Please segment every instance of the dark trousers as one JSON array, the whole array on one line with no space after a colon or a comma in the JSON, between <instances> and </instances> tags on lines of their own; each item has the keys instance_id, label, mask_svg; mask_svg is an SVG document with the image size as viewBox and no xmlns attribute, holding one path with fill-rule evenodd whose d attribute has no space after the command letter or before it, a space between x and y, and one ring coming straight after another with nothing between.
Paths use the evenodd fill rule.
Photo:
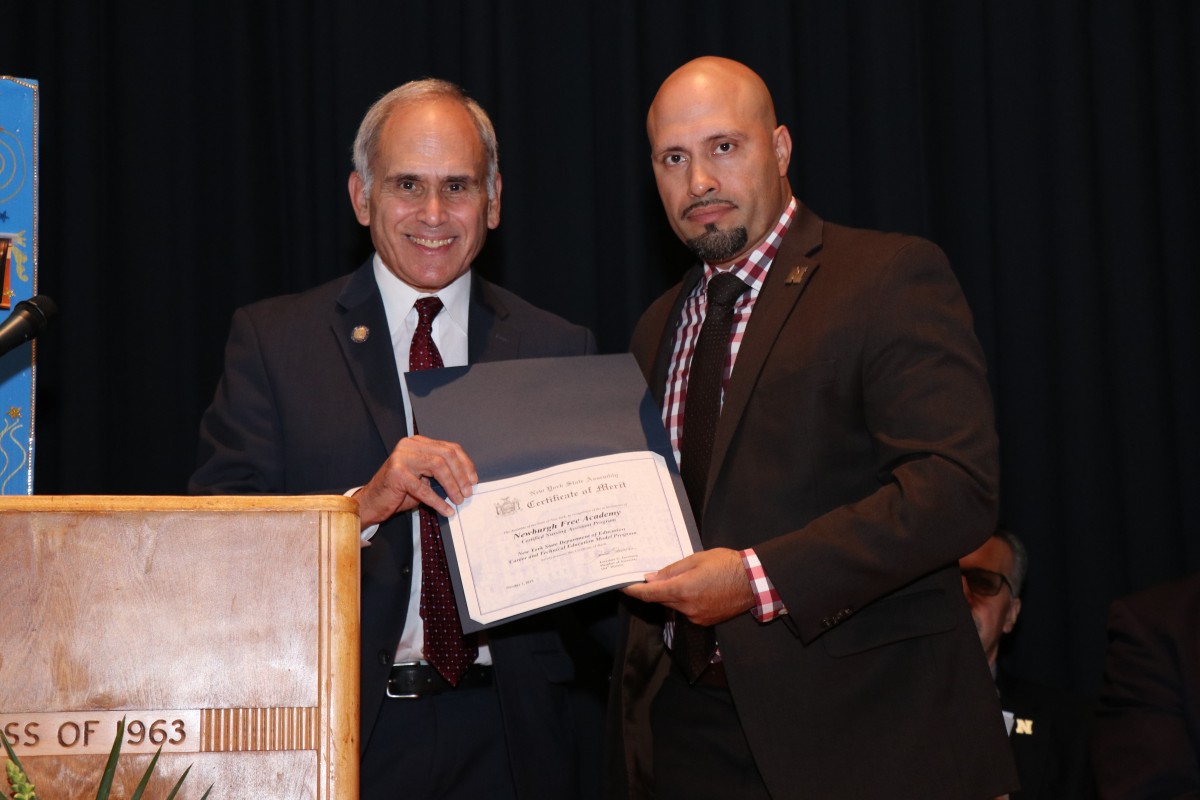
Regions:
<instances>
[{"instance_id":1,"label":"dark trousers","mask_svg":"<svg viewBox=\"0 0 1200 800\"><path fill-rule=\"evenodd\" d=\"M360 763L360 800L417 800L437 798L441 800L476 800L480 798L516 800L497 693L494 687L453 690L417 699L385 699L366 751Z\"/></svg>"},{"instance_id":2,"label":"dark trousers","mask_svg":"<svg viewBox=\"0 0 1200 800\"><path fill-rule=\"evenodd\" d=\"M651 720L654 754L654 788L656 800L702 800L706 798L749 800L769 800L770 796L756 767L729 692L723 689L690 685L673 671L656 696L651 707Z\"/></svg>"}]
</instances>

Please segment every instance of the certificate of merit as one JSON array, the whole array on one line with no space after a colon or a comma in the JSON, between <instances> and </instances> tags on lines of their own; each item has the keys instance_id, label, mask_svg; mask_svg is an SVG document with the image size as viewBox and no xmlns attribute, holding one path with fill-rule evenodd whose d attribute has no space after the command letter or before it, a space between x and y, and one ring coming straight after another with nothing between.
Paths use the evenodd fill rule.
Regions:
<instances>
[{"instance_id":1,"label":"certificate of merit","mask_svg":"<svg viewBox=\"0 0 1200 800\"><path fill-rule=\"evenodd\" d=\"M643 580L644 575L692 554L693 548L670 473L662 456L648 450L587 458L501 480L481 482L447 522L466 608L459 611L476 624L465 628L480 628L602 591Z\"/></svg>"}]
</instances>

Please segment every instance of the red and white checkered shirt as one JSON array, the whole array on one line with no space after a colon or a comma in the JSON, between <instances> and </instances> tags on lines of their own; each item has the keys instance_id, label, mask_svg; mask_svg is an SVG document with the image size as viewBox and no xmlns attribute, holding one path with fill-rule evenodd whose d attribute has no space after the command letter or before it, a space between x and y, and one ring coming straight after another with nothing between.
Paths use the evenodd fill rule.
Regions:
<instances>
[{"instance_id":1,"label":"red and white checkered shirt","mask_svg":"<svg viewBox=\"0 0 1200 800\"><path fill-rule=\"evenodd\" d=\"M705 263L703 277L685 300L675 335L664 396L663 417L677 463L680 459L680 447L683 429L684 405L691 362L707 308L706 286L718 270ZM728 270L743 280L750 287L735 302L730 348L722 378L722 400L736 361L741 342L755 304L778 248L792 221L798 203L793 196L768 237L745 258L738 261ZM752 550L742 551L744 563L759 603L752 613L761 621L765 622L786 611ZM751 568L747 553L755 566Z\"/></svg>"},{"instance_id":2,"label":"red and white checkered shirt","mask_svg":"<svg viewBox=\"0 0 1200 800\"><path fill-rule=\"evenodd\" d=\"M755 606L751 610L752 615L760 622L764 623L772 620L776 617L787 612L780 596L765 573L760 561L752 548L738 551L755 597Z\"/></svg>"}]
</instances>

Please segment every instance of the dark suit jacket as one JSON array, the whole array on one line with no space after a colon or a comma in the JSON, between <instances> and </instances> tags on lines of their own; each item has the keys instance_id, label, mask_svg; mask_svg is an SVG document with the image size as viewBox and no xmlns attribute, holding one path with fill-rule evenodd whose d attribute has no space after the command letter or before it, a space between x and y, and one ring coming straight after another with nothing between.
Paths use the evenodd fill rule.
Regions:
<instances>
[{"instance_id":1,"label":"dark suit jacket","mask_svg":"<svg viewBox=\"0 0 1200 800\"><path fill-rule=\"evenodd\" d=\"M234 315L223 377L201 425L198 465L189 485L192 493L340 493L368 482L406 432L401 389L382 300L369 261L356 272L305 293L270 299L238 310ZM559 615L540 615L491 631L490 644L519 794L527 798L573 798L579 795L576 747L588 735L587 700L576 692L576 663L560 632ZM398 745L371 741L371 735L409 602L413 554L410 513L385 522L362 553L361 748ZM473 279L468 329L469 362L580 355L596 350L591 332L538 309L476 275ZM364 325L370 334L360 343L352 339L351 331Z\"/></svg>"},{"instance_id":2,"label":"dark suit jacket","mask_svg":"<svg viewBox=\"0 0 1200 800\"><path fill-rule=\"evenodd\" d=\"M1095 723L1094 756L1099 794L1103 798L1200 798L1200 572L1182 580L1152 588L1114 602L1110 610L1105 671Z\"/></svg>"},{"instance_id":3,"label":"dark suit jacket","mask_svg":"<svg viewBox=\"0 0 1200 800\"><path fill-rule=\"evenodd\" d=\"M1003 710L1014 713L1014 729L1010 738L1021 786L1020 791L1012 794L1012 800L1089 800L1096 795L1090 755L1090 724L1092 713L1090 705L1058 690L1014 678L1001 671L997 674L996 684Z\"/></svg>"},{"instance_id":4,"label":"dark suit jacket","mask_svg":"<svg viewBox=\"0 0 1200 800\"><path fill-rule=\"evenodd\" d=\"M940 250L922 239L830 226L802 206L781 246L748 324L717 428L700 527L705 547L755 548L791 615L764 625L746 613L719 625L717 631L733 699L760 772L773 796L835 798L982 798L1002 794L1016 785L996 694L962 592L956 559L980 545L993 530L997 501L997 446L983 359L962 294ZM629 603L609 722L612 794L643 797L650 779L648 705L668 668L661 636L660 606ZM644 314L630 346L660 401L682 300L702 275L698 266Z\"/></svg>"}]
</instances>

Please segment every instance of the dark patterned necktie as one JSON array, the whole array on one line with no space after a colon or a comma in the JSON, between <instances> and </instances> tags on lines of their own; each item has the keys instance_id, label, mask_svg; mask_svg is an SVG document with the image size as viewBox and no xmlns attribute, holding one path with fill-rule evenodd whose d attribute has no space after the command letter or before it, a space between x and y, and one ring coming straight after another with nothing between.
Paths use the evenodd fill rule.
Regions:
<instances>
[{"instance_id":1,"label":"dark patterned necktie","mask_svg":"<svg viewBox=\"0 0 1200 800\"><path fill-rule=\"evenodd\" d=\"M478 654L478 647L474 636L467 638L462 632L436 513L424 506L419 509L420 526L422 581L420 599L420 615L424 624L424 654L429 663L452 685L456 685ZM426 297L416 300L415 307L420 317L410 348L409 371L443 368L443 362L432 336L432 321L444 305L438 297Z\"/></svg>"},{"instance_id":2,"label":"dark patterned necktie","mask_svg":"<svg viewBox=\"0 0 1200 800\"><path fill-rule=\"evenodd\" d=\"M706 288L707 310L691 362L685 396L680 471L697 524L701 525L701 515L715 431L721 410L722 379L728 355L736 301L749 287L735 275L727 271L713 277ZM690 682L695 682L710 662L716 651L715 630L711 627L698 625L677 613L671 654Z\"/></svg>"}]
</instances>

